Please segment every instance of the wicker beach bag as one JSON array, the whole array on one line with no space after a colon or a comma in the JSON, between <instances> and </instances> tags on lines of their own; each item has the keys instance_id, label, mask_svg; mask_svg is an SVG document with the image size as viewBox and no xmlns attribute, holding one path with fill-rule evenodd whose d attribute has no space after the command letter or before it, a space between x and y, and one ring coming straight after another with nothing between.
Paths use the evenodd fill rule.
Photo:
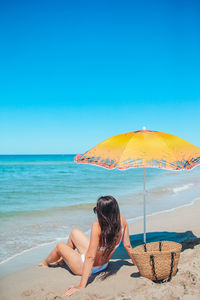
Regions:
<instances>
[{"instance_id":1,"label":"wicker beach bag","mask_svg":"<svg viewBox=\"0 0 200 300\"><path fill-rule=\"evenodd\" d=\"M136 247L132 251L132 256L141 275L142 276L152 280L156 282L167 280L171 280L171 277L175 275L177 271L177 268L181 250L182 249L182 245L178 243L169 241L163 241L161 242L156 242L150 243Z\"/></svg>"}]
</instances>

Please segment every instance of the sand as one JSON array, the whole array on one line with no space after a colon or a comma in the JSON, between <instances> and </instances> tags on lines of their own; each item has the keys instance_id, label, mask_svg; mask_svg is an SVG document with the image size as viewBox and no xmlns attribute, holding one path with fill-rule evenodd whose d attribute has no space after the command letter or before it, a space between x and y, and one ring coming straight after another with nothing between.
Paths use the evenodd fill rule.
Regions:
<instances>
[{"instance_id":1,"label":"sand","mask_svg":"<svg viewBox=\"0 0 200 300\"><path fill-rule=\"evenodd\" d=\"M200 220L199 216L200 210L200 202L198 199L193 205L187 206L170 211L147 217L147 242L159 240L173 240L182 243L183 247L176 276L169 282L158 284L140 276L137 267L132 264L122 246L117 249L111 260L107 271L96 275L92 275L86 288L70 297L70 299L82 299L86 300L99 299L114 300L163 299L200 299ZM81 278L70 273L66 267L42 268L35 265L0 278L0 300L14 300L35 300L66 299L63 295L69 285L78 285ZM137 245L141 243L143 226L142 221L130 224L130 231L132 246ZM44 257L38 257L38 263L39 261Z\"/></svg>"}]
</instances>

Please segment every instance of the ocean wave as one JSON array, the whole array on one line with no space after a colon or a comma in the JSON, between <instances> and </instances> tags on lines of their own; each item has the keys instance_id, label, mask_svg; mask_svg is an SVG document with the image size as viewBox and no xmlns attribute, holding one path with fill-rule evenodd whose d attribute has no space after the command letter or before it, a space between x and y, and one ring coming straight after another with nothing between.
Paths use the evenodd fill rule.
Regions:
<instances>
[{"instance_id":1,"label":"ocean wave","mask_svg":"<svg viewBox=\"0 0 200 300\"><path fill-rule=\"evenodd\" d=\"M33 210L15 211L15 210L7 212L0 212L0 219L3 218L18 217L25 216L23 217L30 216L28 217L34 216L36 217L40 215L41 216L47 215L52 213L56 213L73 211L77 211L77 209L84 210L91 210L94 206L97 203L95 202L89 202L87 203L77 203L65 206L59 206L47 208L39 210Z\"/></svg>"},{"instance_id":2,"label":"ocean wave","mask_svg":"<svg viewBox=\"0 0 200 300\"><path fill-rule=\"evenodd\" d=\"M31 247L32 248L24 249L24 250L9 257L8 257L4 260L0 261L0 265L1 265L10 261L14 259L19 256L23 255L27 253L38 249L42 247L48 246L52 244L52 245L57 243L58 242L62 241L66 241L67 238L68 240L69 235L68 235L64 237L59 237L57 238L52 241L47 242L39 244L39 245ZM84 234L89 235L91 230L89 228L88 230L84 232L86 233Z\"/></svg>"},{"instance_id":3,"label":"ocean wave","mask_svg":"<svg viewBox=\"0 0 200 300\"><path fill-rule=\"evenodd\" d=\"M37 246L32 247L24 250L9 257L4 260L0 261L0 265L8 262L11 260L15 259L17 257L22 255L26 253L37 249L41 247L47 246L51 244L53 244L57 241L50 241L52 242L47 242L39 245Z\"/></svg>"},{"instance_id":4,"label":"ocean wave","mask_svg":"<svg viewBox=\"0 0 200 300\"><path fill-rule=\"evenodd\" d=\"M47 215L53 213L66 212L80 210L91 210L96 203L96 201L89 200L88 202L84 202L77 199L71 199L71 201L66 205L46 207L47 208L42 209L20 210L21 211L15 210L5 211L0 212L0 219L2 218L6 218L22 216L31 216L35 217L41 215ZM162 195L177 194L185 191L192 188L193 187L197 185L193 183L187 183L187 184L171 186L172 187L160 188L155 188L146 190L146 195L150 197L154 195L157 197L158 196ZM123 202L123 197L125 201L128 197L130 197L134 196L135 199L139 199L143 196L143 192L141 189L140 191L136 191L131 193L127 193L126 195L120 195L119 198L122 198L121 202Z\"/></svg>"},{"instance_id":5,"label":"ocean wave","mask_svg":"<svg viewBox=\"0 0 200 300\"><path fill-rule=\"evenodd\" d=\"M195 185L191 183L188 184L185 184L185 185L172 188L172 189L174 193L178 193L186 190L192 187L193 186Z\"/></svg>"},{"instance_id":6,"label":"ocean wave","mask_svg":"<svg viewBox=\"0 0 200 300\"><path fill-rule=\"evenodd\" d=\"M196 185L193 183L186 183L188 184L177 185L177 184L174 186L169 186L165 188L161 187L161 188L156 187L158 188L149 189L145 192L147 192L147 194L152 195L174 194L178 194L178 193L182 192L191 188ZM137 194L139 195L140 193L140 195L144 192L141 192Z\"/></svg>"}]
</instances>

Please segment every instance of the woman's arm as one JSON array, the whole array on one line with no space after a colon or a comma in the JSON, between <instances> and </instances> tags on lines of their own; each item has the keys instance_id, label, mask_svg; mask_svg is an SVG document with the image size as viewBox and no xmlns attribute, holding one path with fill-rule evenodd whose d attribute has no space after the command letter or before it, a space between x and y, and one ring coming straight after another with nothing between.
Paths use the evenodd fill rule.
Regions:
<instances>
[{"instance_id":1,"label":"woman's arm","mask_svg":"<svg viewBox=\"0 0 200 300\"><path fill-rule=\"evenodd\" d=\"M130 242L129 231L128 224L125 218L123 217L124 233L122 239L122 240L124 247L126 250L129 256L132 260L134 264L135 264L135 263L132 257L131 253L132 247Z\"/></svg>"},{"instance_id":2,"label":"woman's arm","mask_svg":"<svg viewBox=\"0 0 200 300\"><path fill-rule=\"evenodd\" d=\"M94 222L92 226L90 241L89 247L85 257L85 261L83 267L83 273L81 278L80 285L83 288L85 288L93 266L97 251L98 245L99 245L100 229L98 222Z\"/></svg>"},{"instance_id":3,"label":"woman's arm","mask_svg":"<svg viewBox=\"0 0 200 300\"><path fill-rule=\"evenodd\" d=\"M66 296L70 296L78 290L85 288L93 266L96 255L97 250L99 243L100 232L100 228L98 222L94 222L92 225L90 240L90 242L88 250L86 254L84 263L83 268L83 272L81 278L81 280L79 286L75 286L69 287L67 292L63 295Z\"/></svg>"}]
</instances>

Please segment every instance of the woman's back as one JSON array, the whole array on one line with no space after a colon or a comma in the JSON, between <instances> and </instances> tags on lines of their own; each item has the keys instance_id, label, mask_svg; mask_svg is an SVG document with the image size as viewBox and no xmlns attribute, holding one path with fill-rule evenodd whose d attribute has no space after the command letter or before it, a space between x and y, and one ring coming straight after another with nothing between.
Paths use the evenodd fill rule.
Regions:
<instances>
[{"instance_id":1,"label":"woman's back","mask_svg":"<svg viewBox=\"0 0 200 300\"><path fill-rule=\"evenodd\" d=\"M115 251L119 246L121 242L123 237L125 224L124 223L126 222L124 217L120 213L121 228L117 237L115 246L111 252L108 257L104 257L104 252L106 249L106 247L105 242L103 246L98 246L94 263L94 266L96 266L104 264L108 262ZM96 221L98 224L100 232L101 234L101 230L100 225L98 221Z\"/></svg>"}]
</instances>

